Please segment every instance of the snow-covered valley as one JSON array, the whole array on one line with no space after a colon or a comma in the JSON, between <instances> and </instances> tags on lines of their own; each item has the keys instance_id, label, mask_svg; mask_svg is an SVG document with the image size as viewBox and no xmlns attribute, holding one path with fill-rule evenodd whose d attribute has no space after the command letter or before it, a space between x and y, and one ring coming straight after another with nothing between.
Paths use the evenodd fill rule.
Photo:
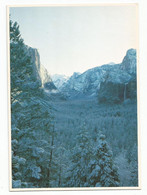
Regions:
<instances>
[{"instance_id":1,"label":"snow-covered valley","mask_svg":"<svg viewBox=\"0 0 147 195\"><path fill-rule=\"evenodd\" d=\"M14 55L11 56L11 111L12 161L12 182L13 188L31 188L54 187L108 187L131 186L138 186L137 127L137 104L136 73L136 50L132 49L128 50L121 64L109 64L90 69L81 74L76 72L69 78L63 76L57 75L53 78L41 64L38 51L25 45L21 40L16 43L11 41L11 51ZM23 49L20 54L20 44ZM16 23L11 30L17 27Z\"/></svg>"},{"instance_id":2,"label":"snow-covered valley","mask_svg":"<svg viewBox=\"0 0 147 195\"><path fill-rule=\"evenodd\" d=\"M118 169L119 176L120 180L120 186L124 186L137 185L137 169L133 168L137 165L137 155L135 151L137 150L135 143L137 143L137 113L136 104L132 103L128 104L116 105L102 105L98 104L97 99L90 100L82 99L84 100L52 101L53 112L52 112L55 118L55 130L57 134L57 138L56 143L58 147L64 148L64 152L60 154L61 158L62 171L61 173L63 181L68 171L70 159L70 155L73 151L78 145L76 138L77 138L78 134L83 127L89 134L88 138L92 146L92 151L96 146L96 139L101 133L104 134L113 154L113 159L115 164ZM54 151L56 155L56 147ZM136 174L136 177L133 175Z\"/></svg>"}]
</instances>

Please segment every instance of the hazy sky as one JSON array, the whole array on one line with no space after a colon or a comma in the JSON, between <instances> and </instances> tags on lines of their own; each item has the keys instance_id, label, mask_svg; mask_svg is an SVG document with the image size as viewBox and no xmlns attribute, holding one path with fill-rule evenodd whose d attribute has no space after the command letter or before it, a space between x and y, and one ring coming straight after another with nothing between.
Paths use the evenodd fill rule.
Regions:
<instances>
[{"instance_id":1,"label":"hazy sky","mask_svg":"<svg viewBox=\"0 0 147 195\"><path fill-rule=\"evenodd\" d=\"M136 5L129 5L127 6L117 6L73 7L27 7L23 8L19 7L14 8L10 8L11 20L19 22L21 34L26 44L34 48L37 48L40 54L41 62L48 70L50 74L56 74L54 73L70 75L74 72L83 72L88 69L93 67L102 65L111 62L120 63L122 60L127 50L131 48L137 48L137 9Z\"/></svg>"}]
</instances>

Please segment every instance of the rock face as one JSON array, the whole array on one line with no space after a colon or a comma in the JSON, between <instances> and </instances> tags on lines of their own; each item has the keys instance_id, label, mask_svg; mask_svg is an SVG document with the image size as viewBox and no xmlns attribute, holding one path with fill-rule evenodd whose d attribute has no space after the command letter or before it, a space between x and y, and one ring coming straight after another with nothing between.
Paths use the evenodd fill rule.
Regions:
<instances>
[{"instance_id":1,"label":"rock face","mask_svg":"<svg viewBox=\"0 0 147 195\"><path fill-rule=\"evenodd\" d=\"M136 100L137 98L137 84L136 77L133 77L128 83L126 86L126 99L131 99L132 101L132 99Z\"/></svg>"},{"instance_id":2,"label":"rock face","mask_svg":"<svg viewBox=\"0 0 147 195\"><path fill-rule=\"evenodd\" d=\"M52 91L55 92L55 91L58 92L58 91L53 82L52 81L51 77L49 76L48 72L42 64L41 66L40 60L40 56L37 49L31 48L32 47L27 47L27 51L28 53L31 57L32 62L34 71L34 76L38 78L38 79L41 83L42 87L46 90L47 93L47 91L52 92Z\"/></svg>"},{"instance_id":3,"label":"rock face","mask_svg":"<svg viewBox=\"0 0 147 195\"><path fill-rule=\"evenodd\" d=\"M120 103L128 99L133 100L131 99L136 99L136 70L136 49L129 49L126 54L121 64L116 64L112 63L93 68L88 70L81 74L76 72L69 78L64 75L53 75L51 79L47 71L40 63L40 57L37 49L29 48L28 46L27 51L31 57L34 69L34 76L37 77L45 91L49 94L55 94L58 96L67 97L68 99L81 98L98 98L99 103Z\"/></svg>"},{"instance_id":4,"label":"rock face","mask_svg":"<svg viewBox=\"0 0 147 195\"><path fill-rule=\"evenodd\" d=\"M52 80L54 83L54 84L57 88L57 89L61 90L60 89L64 83L66 83L69 78L68 76L64 75L54 74L56 75L53 75L51 76Z\"/></svg>"},{"instance_id":5,"label":"rock face","mask_svg":"<svg viewBox=\"0 0 147 195\"><path fill-rule=\"evenodd\" d=\"M98 99L99 103L119 103L124 102L127 100L136 100L137 96L137 92L136 73L136 50L132 49L131 49L127 51L126 55L123 60L121 64L119 65L118 70L117 77L122 78L120 79L116 79L116 77L111 77L111 79L107 79L103 82L101 84L98 95ZM108 74L108 78L112 73L112 72Z\"/></svg>"},{"instance_id":6,"label":"rock face","mask_svg":"<svg viewBox=\"0 0 147 195\"><path fill-rule=\"evenodd\" d=\"M90 69L81 74L79 73L75 73L70 77L68 81L61 86L59 90L63 92L62 93L66 94L67 97L71 99L72 98L80 98L87 97L89 98L96 97L100 86L100 83L105 80L105 76L106 77L108 72L114 67L112 66L118 66L116 65L103 65L103 66Z\"/></svg>"},{"instance_id":7,"label":"rock face","mask_svg":"<svg viewBox=\"0 0 147 195\"><path fill-rule=\"evenodd\" d=\"M135 49L131 49L129 50L128 50L121 64L116 64L112 63L93 68L88 70L81 74L82 73L74 73L70 78L65 80L61 77L58 79L54 78L55 83L60 82L56 85L60 92L61 92L65 95L70 99L79 98L89 98L98 97L99 102L102 103L119 103L129 98L130 99L136 98L136 51Z\"/></svg>"},{"instance_id":8,"label":"rock face","mask_svg":"<svg viewBox=\"0 0 147 195\"><path fill-rule=\"evenodd\" d=\"M126 54L126 55L123 60L121 65L121 69L125 71L130 74L136 74L136 59L137 61L136 54L136 50L134 49L129 49Z\"/></svg>"},{"instance_id":9,"label":"rock face","mask_svg":"<svg viewBox=\"0 0 147 195\"><path fill-rule=\"evenodd\" d=\"M98 94L98 99L99 103L113 103L117 104L118 103L125 102L127 100L136 100L137 96L136 81L136 80L137 79L133 78L127 83L123 83L107 82L107 81L102 83Z\"/></svg>"},{"instance_id":10,"label":"rock face","mask_svg":"<svg viewBox=\"0 0 147 195\"><path fill-rule=\"evenodd\" d=\"M104 82L101 85L98 96L99 103L121 103L124 99L125 84L124 86L122 83L107 82L108 83Z\"/></svg>"}]
</instances>

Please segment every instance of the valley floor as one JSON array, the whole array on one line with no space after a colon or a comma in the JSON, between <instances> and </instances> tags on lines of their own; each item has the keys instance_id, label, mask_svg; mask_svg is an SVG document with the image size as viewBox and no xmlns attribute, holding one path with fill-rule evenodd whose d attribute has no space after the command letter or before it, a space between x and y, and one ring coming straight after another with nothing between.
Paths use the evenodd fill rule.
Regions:
<instances>
[{"instance_id":1,"label":"valley floor","mask_svg":"<svg viewBox=\"0 0 147 195\"><path fill-rule=\"evenodd\" d=\"M103 133L106 137L106 139L113 153L113 158L118 168L118 172L120 181L120 186L137 186L138 181L137 177L137 114L137 109L135 103L116 105L99 105L96 99L90 100L82 99L84 100L70 100L66 101L62 100L54 101L51 102L53 108L52 113L54 117L55 129L56 134L57 132L57 137L55 145L59 147L61 146L70 152L76 145L76 137L78 133L82 127L86 128L90 135L94 141L99 133ZM67 169L64 167L61 175L65 175ZM70 163L69 158L66 162ZM131 164L135 163L135 167Z\"/></svg>"}]
</instances>

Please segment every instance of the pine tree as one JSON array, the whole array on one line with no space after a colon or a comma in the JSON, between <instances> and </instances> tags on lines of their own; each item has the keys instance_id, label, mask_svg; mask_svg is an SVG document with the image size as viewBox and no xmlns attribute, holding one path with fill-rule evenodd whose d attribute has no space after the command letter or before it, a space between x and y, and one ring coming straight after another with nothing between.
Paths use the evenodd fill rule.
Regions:
<instances>
[{"instance_id":1,"label":"pine tree","mask_svg":"<svg viewBox=\"0 0 147 195\"><path fill-rule=\"evenodd\" d=\"M115 186L115 187L119 185L119 180L116 167L115 167L113 163L112 152L109 147L105 139L105 136L101 134L98 138L96 144L95 149L94 147L93 155L89 164L89 171L90 173L88 177L89 182L90 186L97 187L111 187Z\"/></svg>"},{"instance_id":2,"label":"pine tree","mask_svg":"<svg viewBox=\"0 0 147 195\"><path fill-rule=\"evenodd\" d=\"M65 183L66 175L66 169L69 164L69 160L68 159L69 155L67 151L62 144L58 144L60 145L55 147L57 148L54 148L53 155L51 174L51 183L50 181L51 187L65 187Z\"/></svg>"},{"instance_id":3,"label":"pine tree","mask_svg":"<svg viewBox=\"0 0 147 195\"><path fill-rule=\"evenodd\" d=\"M41 85L40 81L38 81L33 73L33 67L31 63L31 58L28 54L27 46L25 45L20 33L19 26L16 21L13 25L13 23L10 19L10 65L11 85L11 99L12 103L16 100L18 100L23 97L25 96L25 98L30 98L30 95L33 93L30 93L30 90L38 90ZM35 91L36 93L38 92L36 91Z\"/></svg>"},{"instance_id":4,"label":"pine tree","mask_svg":"<svg viewBox=\"0 0 147 195\"><path fill-rule=\"evenodd\" d=\"M23 176L21 172L22 167L25 165L26 161L26 159L21 157L17 155L17 151L19 144L17 134L18 134L20 130L13 126L12 129L12 138L13 136L12 143L12 177L13 175L12 180L13 178L12 182L14 187L21 187L21 186L25 187L26 186L27 188L27 183L21 181L24 179L22 178Z\"/></svg>"},{"instance_id":5,"label":"pine tree","mask_svg":"<svg viewBox=\"0 0 147 195\"><path fill-rule=\"evenodd\" d=\"M31 57L28 53L27 47L24 43L19 30L19 26L15 21L14 25L10 19L10 63L11 85L11 123L12 129L11 133L12 137L12 176L13 182L12 184L14 188L27 187L44 187L49 186L50 175L49 175L51 167L50 163L52 147L53 129L51 122L53 119L50 114L49 105L44 99L44 95L41 89L41 83L37 79L33 72L33 66L31 62Z\"/></svg>"},{"instance_id":6,"label":"pine tree","mask_svg":"<svg viewBox=\"0 0 147 195\"><path fill-rule=\"evenodd\" d=\"M88 164L90 160L90 154L91 148L89 140L89 135L84 123L84 125L81 128L77 136L76 143L76 145L72 151L71 162L71 166L69 167L67 179L67 185L70 187L81 187L88 186L87 180L88 172Z\"/></svg>"}]
</instances>

